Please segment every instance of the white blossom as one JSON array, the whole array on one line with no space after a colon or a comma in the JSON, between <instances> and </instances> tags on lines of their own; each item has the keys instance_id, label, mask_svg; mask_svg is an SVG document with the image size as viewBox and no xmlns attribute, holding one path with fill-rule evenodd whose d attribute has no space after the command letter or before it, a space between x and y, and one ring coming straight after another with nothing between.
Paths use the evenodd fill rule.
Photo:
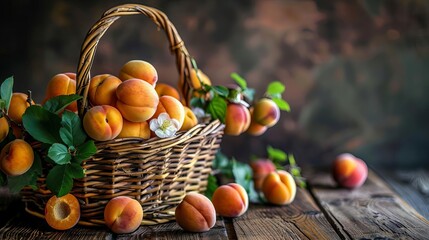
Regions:
<instances>
[{"instance_id":1,"label":"white blossom","mask_svg":"<svg viewBox=\"0 0 429 240\"><path fill-rule=\"evenodd\" d=\"M179 129L179 123L180 122L175 119L171 119L168 113L162 113L157 117L159 118L152 119L150 122L150 128L158 137L162 138L166 138L174 136L175 134Z\"/></svg>"}]
</instances>

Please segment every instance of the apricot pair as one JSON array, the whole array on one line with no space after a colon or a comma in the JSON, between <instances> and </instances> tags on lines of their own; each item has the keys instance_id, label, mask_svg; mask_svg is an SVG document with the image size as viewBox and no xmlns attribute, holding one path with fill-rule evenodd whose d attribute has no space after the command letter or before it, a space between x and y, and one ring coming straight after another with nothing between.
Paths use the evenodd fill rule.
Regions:
<instances>
[{"instance_id":1,"label":"apricot pair","mask_svg":"<svg viewBox=\"0 0 429 240\"><path fill-rule=\"evenodd\" d=\"M247 211L249 202L247 193L241 185L234 183L229 183L231 184L224 185L217 188L214 193L211 202L208 198L201 194L195 193L191 193L187 194L180 204L176 207L175 215L177 223L185 230L193 232L204 232L210 230L214 225L216 221L216 214L226 217L239 217Z\"/></svg>"}]
</instances>

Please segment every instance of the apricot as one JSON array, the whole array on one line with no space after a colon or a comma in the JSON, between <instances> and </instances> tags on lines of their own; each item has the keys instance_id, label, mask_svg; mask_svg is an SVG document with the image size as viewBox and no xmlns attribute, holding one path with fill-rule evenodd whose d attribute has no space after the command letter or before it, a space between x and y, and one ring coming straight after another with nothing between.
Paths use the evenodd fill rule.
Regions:
<instances>
[{"instance_id":1,"label":"apricot","mask_svg":"<svg viewBox=\"0 0 429 240\"><path fill-rule=\"evenodd\" d=\"M66 95L75 94L76 92L76 74L74 73L60 73L62 74L58 74L51 78L51 79L48 83L46 91L46 96L43 102L44 103L51 98L62 95ZM73 102L73 103L66 107L66 109L71 111L73 112L77 112L77 102Z\"/></svg>"},{"instance_id":2,"label":"apricot","mask_svg":"<svg viewBox=\"0 0 429 240\"><path fill-rule=\"evenodd\" d=\"M198 73L195 69L192 69L190 72L190 77L192 84L191 88L195 90L199 90L202 89L202 85L201 82L207 85L210 85L211 87L211 81L209 78L203 71L199 70L198 69Z\"/></svg>"},{"instance_id":3,"label":"apricot","mask_svg":"<svg viewBox=\"0 0 429 240\"><path fill-rule=\"evenodd\" d=\"M290 203L294 200L296 193L296 184L291 174L283 170L277 170L279 171L269 173L265 178L262 185L262 191L267 201L270 203L278 205L285 205Z\"/></svg>"},{"instance_id":4,"label":"apricot","mask_svg":"<svg viewBox=\"0 0 429 240\"><path fill-rule=\"evenodd\" d=\"M121 114L116 108L109 105L102 105L93 107L86 112L83 118L83 126L86 132L89 136L95 140L100 141L105 141L113 139L118 136L122 129L123 125L123 119Z\"/></svg>"},{"instance_id":5,"label":"apricot","mask_svg":"<svg viewBox=\"0 0 429 240\"><path fill-rule=\"evenodd\" d=\"M115 233L121 234L126 233L130 233L134 231L141 225L143 218L143 209L140 203L135 199L125 196L120 196L113 198L109 201L104 210L104 220L109 229Z\"/></svg>"},{"instance_id":6,"label":"apricot","mask_svg":"<svg viewBox=\"0 0 429 240\"><path fill-rule=\"evenodd\" d=\"M229 184L218 187L213 194L212 201L218 215L225 217L236 217L240 216L246 212L249 204L248 195L245 189L240 185L236 183L229 183Z\"/></svg>"},{"instance_id":7,"label":"apricot","mask_svg":"<svg viewBox=\"0 0 429 240\"><path fill-rule=\"evenodd\" d=\"M55 196L55 195L50 198L46 204L45 209L45 219L49 226L57 230L66 230L71 228L75 226L78 222L80 218L80 206L77 199L74 195L70 194L60 197Z\"/></svg>"},{"instance_id":8,"label":"apricot","mask_svg":"<svg viewBox=\"0 0 429 240\"><path fill-rule=\"evenodd\" d=\"M28 143L21 139L15 139L4 146L0 154L0 168L6 175L11 176L18 176L23 174L28 171L31 167L33 163L34 159L34 153L32 147Z\"/></svg>"},{"instance_id":9,"label":"apricot","mask_svg":"<svg viewBox=\"0 0 429 240\"><path fill-rule=\"evenodd\" d=\"M158 79L158 75L156 70L153 65L148 62L140 60L131 60L123 65L121 69L119 74L119 78L123 81L127 81L126 80L135 78L143 80L154 86L155 86Z\"/></svg>"},{"instance_id":10,"label":"apricot","mask_svg":"<svg viewBox=\"0 0 429 240\"><path fill-rule=\"evenodd\" d=\"M185 115L185 116L183 124L181 128L180 127L180 131L186 131L190 129L196 125L198 124L198 120L196 116L191 109L185 106L184 105Z\"/></svg>"},{"instance_id":11,"label":"apricot","mask_svg":"<svg viewBox=\"0 0 429 240\"><path fill-rule=\"evenodd\" d=\"M158 118L158 116L162 113L167 113L171 119L176 119L179 123L179 129L181 128L184 122L185 118L185 110L181 102L175 98L170 96L163 96L159 98L159 102L155 113L152 118Z\"/></svg>"},{"instance_id":12,"label":"apricot","mask_svg":"<svg viewBox=\"0 0 429 240\"><path fill-rule=\"evenodd\" d=\"M259 136L263 134L267 131L268 127L262 125L255 122L256 121L251 120L249 127L246 132L251 135L254 136Z\"/></svg>"},{"instance_id":13,"label":"apricot","mask_svg":"<svg viewBox=\"0 0 429 240\"><path fill-rule=\"evenodd\" d=\"M27 101L28 97L28 95L23 93L19 93L17 92L12 94L12 99L11 97L10 105L8 111L8 115L11 120L19 124L23 123L22 122L22 116L30 105ZM31 103L34 104L33 100Z\"/></svg>"},{"instance_id":14,"label":"apricot","mask_svg":"<svg viewBox=\"0 0 429 240\"><path fill-rule=\"evenodd\" d=\"M131 79L123 82L119 85L116 91L118 101L116 106L121 113L124 118L132 122L143 122L151 118L155 114L159 102L159 98L157 94L152 85L146 82L139 79Z\"/></svg>"},{"instance_id":15,"label":"apricot","mask_svg":"<svg viewBox=\"0 0 429 240\"><path fill-rule=\"evenodd\" d=\"M10 130L9 124L6 118L7 117L1 117L0 120L0 142L1 142L6 138L9 133L9 128Z\"/></svg>"},{"instance_id":16,"label":"apricot","mask_svg":"<svg viewBox=\"0 0 429 240\"><path fill-rule=\"evenodd\" d=\"M213 227L216 222L216 212L212 202L208 198L201 194L192 192L186 195L182 201L176 208L175 213L175 217L176 221L180 227L187 231L194 232L205 232L209 230Z\"/></svg>"},{"instance_id":17,"label":"apricot","mask_svg":"<svg viewBox=\"0 0 429 240\"><path fill-rule=\"evenodd\" d=\"M267 159L259 159L250 163L250 167L252 168L253 175L254 187L256 191L260 191L262 189L262 185L265 178L269 173L276 171L276 168L272 161Z\"/></svg>"},{"instance_id":18,"label":"apricot","mask_svg":"<svg viewBox=\"0 0 429 240\"><path fill-rule=\"evenodd\" d=\"M89 88L88 93L88 97L92 105L106 105L115 106L117 99L116 94L116 90L119 85L122 81L118 78L112 75L108 74L99 75L95 76L91 79Z\"/></svg>"},{"instance_id":19,"label":"apricot","mask_svg":"<svg viewBox=\"0 0 429 240\"><path fill-rule=\"evenodd\" d=\"M125 119L123 119L123 126L121 131L117 137L118 138L122 138L135 137L139 138L148 139L151 137L151 133L150 128L148 122L131 122Z\"/></svg>"},{"instance_id":20,"label":"apricot","mask_svg":"<svg viewBox=\"0 0 429 240\"><path fill-rule=\"evenodd\" d=\"M155 87L155 91L156 91L159 97L165 96L165 95L173 97L178 100L180 101L180 95L178 91L173 87L170 85L163 83L158 83Z\"/></svg>"},{"instance_id":21,"label":"apricot","mask_svg":"<svg viewBox=\"0 0 429 240\"><path fill-rule=\"evenodd\" d=\"M351 154L347 153L344 153L337 156L337 157L333 163L333 167L332 171L334 180L336 181L339 186L349 188L355 188L359 187L364 184L368 174L368 169L366 163L362 159L358 158Z\"/></svg>"},{"instance_id":22,"label":"apricot","mask_svg":"<svg viewBox=\"0 0 429 240\"><path fill-rule=\"evenodd\" d=\"M237 136L244 132L249 128L251 120L250 112L249 111L244 105L233 103L229 103L227 106L225 120L225 126L224 133L230 135Z\"/></svg>"},{"instance_id":23,"label":"apricot","mask_svg":"<svg viewBox=\"0 0 429 240\"><path fill-rule=\"evenodd\" d=\"M267 98L261 98L254 106L254 111L252 115L253 120L257 123L264 126L271 127L275 125L278 121L280 117L280 110L276 103L272 100Z\"/></svg>"}]
</instances>

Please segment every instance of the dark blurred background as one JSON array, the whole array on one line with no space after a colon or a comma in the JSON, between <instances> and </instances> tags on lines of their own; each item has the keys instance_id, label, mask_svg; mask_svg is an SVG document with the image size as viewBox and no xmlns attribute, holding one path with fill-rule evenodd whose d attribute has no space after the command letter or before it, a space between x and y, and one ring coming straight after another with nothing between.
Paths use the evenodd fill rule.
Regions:
<instances>
[{"instance_id":1,"label":"dark blurred background","mask_svg":"<svg viewBox=\"0 0 429 240\"><path fill-rule=\"evenodd\" d=\"M291 105L292 113L282 112L280 123L258 138L245 135L238 137L225 136L222 145L223 152L242 161L248 161L252 155L266 156L265 148L269 145L295 155L299 164L328 164L337 153L350 152L364 159L371 165L384 168L396 167L407 168L429 166L429 96L429 0L299 0L239 0L233 1L183 0L163 1L133 1L161 9L169 16L201 69L208 74L214 84L223 85L231 83L230 72L236 72L246 78L250 86L257 90L257 96L261 96L270 81L279 80L287 86L283 96ZM76 71L80 48L87 31L100 17L105 10L123 3L123 1L7 0L2 2L0 18L0 81L11 75L15 76L15 92L31 89L36 103L43 100L46 83L57 73ZM147 60L157 68L160 82L176 85L178 77L173 57L169 51L166 37L148 18L140 16L122 18L112 25L99 44L92 74L109 73L117 75L121 66L131 59Z\"/></svg>"}]
</instances>

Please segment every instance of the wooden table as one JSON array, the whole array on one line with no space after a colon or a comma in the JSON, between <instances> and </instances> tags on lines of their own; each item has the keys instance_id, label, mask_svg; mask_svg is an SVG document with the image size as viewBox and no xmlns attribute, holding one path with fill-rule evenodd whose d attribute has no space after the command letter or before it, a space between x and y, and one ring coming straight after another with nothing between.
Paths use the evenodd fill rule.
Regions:
<instances>
[{"instance_id":1,"label":"wooden table","mask_svg":"<svg viewBox=\"0 0 429 240\"><path fill-rule=\"evenodd\" d=\"M67 231L53 231L44 221L31 216L22 211L23 205L14 198L0 193L0 217L0 239L134 239L271 239L399 239L429 239L429 223L427 219L429 215L429 196L411 181L402 179L406 174L401 175L391 171L375 173L371 171L367 181L361 188L353 190L341 189L336 187L328 172L309 170L303 172L309 180L309 190L298 189L296 198L292 204L287 206L259 205L251 204L248 211L241 217L232 219L219 217L215 226L208 232L196 234L183 231L175 222L153 226L143 226L132 234L120 235L113 234L106 227L96 228L75 227ZM426 171L418 171L425 176L429 176ZM416 176L411 171L408 176Z\"/></svg>"}]
</instances>

